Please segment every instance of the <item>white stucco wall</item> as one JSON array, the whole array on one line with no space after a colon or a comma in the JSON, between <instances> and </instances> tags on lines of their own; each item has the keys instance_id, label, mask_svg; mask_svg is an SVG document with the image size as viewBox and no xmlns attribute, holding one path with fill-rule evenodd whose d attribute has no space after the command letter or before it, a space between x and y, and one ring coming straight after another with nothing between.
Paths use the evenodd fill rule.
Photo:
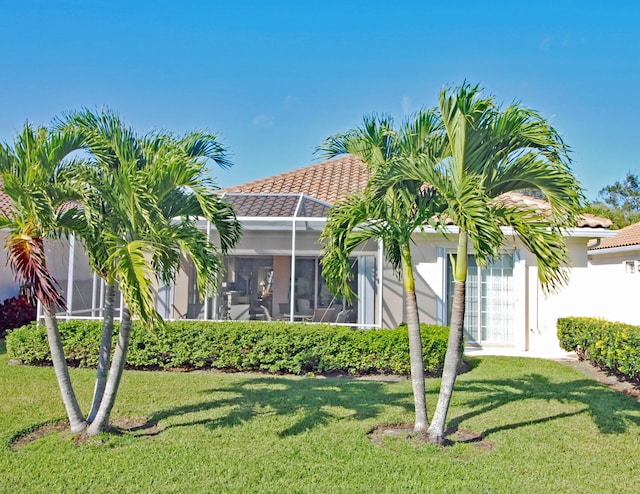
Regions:
<instances>
[{"instance_id":1,"label":"white stucco wall","mask_svg":"<svg viewBox=\"0 0 640 494\"><path fill-rule=\"evenodd\" d=\"M592 273L588 270L587 251L587 238L568 238L567 243L569 256L571 260L571 267L567 269L568 283L553 293L544 293L538 280L538 270L534 255L527 254L528 285L527 330L528 345L527 349L532 353L551 356L562 353L557 337L557 319L563 317L588 315L590 302L585 296L593 287Z\"/></svg>"},{"instance_id":2,"label":"white stucco wall","mask_svg":"<svg viewBox=\"0 0 640 494\"><path fill-rule=\"evenodd\" d=\"M513 286L514 294L513 349L543 356L564 355L558 344L556 324L558 318L573 315L586 315L596 304L586 303L585 290L593 286L588 269L587 254L587 237L570 237L567 241L572 267L567 269L570 283L554 294L544 294L539 282L536 258L517 243L512 246L505 246L505 252L514 252ZM457 235L451 234L447 240L437 235L416 236L416 243L412 247L412 252L416 277L416 287L421 321L428 323L446 323L446 269L446 255L455 250ZM400 303L401 298L394 295Z\"/></svg>"},{"instance_id":3,"label":"white stucco wall","mask_svg":"<svg viewBox=\"0 0 640 494\"><path fill-rule=\"evenodd\" d=\"M613 321L621 321L629 324L640 325L640 274L637 269L632 273L625 267L625 261L635 261L640 263L640 245L636 250L607 254L600 254L590 255L587 275L588 279L580 285L585 304L580 315L598 317Z\"/></svg>"}]
</instances>

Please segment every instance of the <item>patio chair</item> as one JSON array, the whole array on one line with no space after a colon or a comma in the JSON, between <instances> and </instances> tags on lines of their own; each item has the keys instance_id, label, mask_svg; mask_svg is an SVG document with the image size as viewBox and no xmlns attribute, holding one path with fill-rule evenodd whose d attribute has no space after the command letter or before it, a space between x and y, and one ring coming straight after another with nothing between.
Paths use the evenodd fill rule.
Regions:
<instances>
[{"instance_id":1,"label":"patio chair","mask_svg":"<svg viewBox=\"0 0 640 494\"><path fill-rule=\"evenodd\" d=\"M288 302L279 302L278 304L280 317L283 318L285 314L289 314L291 312L290 307L290 303Z\"/></svg>"},{"instance_id":2,"label":"patio chair","mask_svg":"<svg viewBox=\"0 0 640 494\"><path fill-rule=\"evenodd\" d=\"M313 314L313 310L311 309L310 300L301 298L297 300L298 312L299 314L306 315L306 314L311 315Z\"/></svg>"},{"instance_id":3,"label":"patio chair","mask_svg":"<svg viewBox=\"0 0 640 494\"><path fill-rule=\"evenodd\" d=\"M270 312L266 306L262 305L260 305L260 307L263 311L264 315L264 319L267 321L271 321L273 320L271 315Z\"/></svg>"},{"instance_id":4,"label":"patio chair","mask_svg":"<svg viewBox=\"0 0 640 494\"><path fill-rule=\"evenodd\" d=\"M338 324L344 324L348 322L350 317L352 313L352 309L346 309L339 312L336 317L335 323Z\"/></svg>"},{"instance_id":5,"label":"patio chair","mask_svg":"<svg viewBox=\"0 0 640 494\"><path fill-rule=\"evenodd\" d=\"M314 310L313 315L311 319L312 322L324 322L326 323L333 322L335 317L335 308L321 308Z\"/></svg>"}]
</instances>

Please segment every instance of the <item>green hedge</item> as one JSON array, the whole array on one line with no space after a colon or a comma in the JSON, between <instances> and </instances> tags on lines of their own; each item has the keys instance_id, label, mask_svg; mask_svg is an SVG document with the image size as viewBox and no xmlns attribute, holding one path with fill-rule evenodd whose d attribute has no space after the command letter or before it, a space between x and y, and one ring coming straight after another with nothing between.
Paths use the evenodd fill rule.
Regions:
<instances>
[{"instance_id":1,"label":"green hedge","mask_svg":"<svg viewBox=\"0 0 640 494\"><path fill-rule=\"evenodd\" d=\"M562 348L568 351L575 351L581 359L588 360L597 366L615 373L633 381L640 381L640 327L617 322L612 322L596 318L573 317L559 319L557 324L559 340Z\"/></svg>"},{"instance_id":2,"label":"green hedge","mask_svg":"<svg viewBox=\"0 0 640 494\"><path fill-rule=\"evenodd\" d=\"M233 371L256 371L299 374L303 373L396 374L408 375L410 371L407 330L404 326L391 330L355 330L341 326L296 324L273 322L227 322L173 321L152 333L134 322L127 359L127 367L138 369L168 369L175 368L198 369L219 369ZM59 322L65 354L70 366L95 367L102 325L97 321ZM6 337L8 357L30 365L46 365L51 362L44 328L32 324L12 331ZM430 375L439 375L442 369L447 342L448 327L422 325L425 371Z\"/></svg>"}]
</instances>

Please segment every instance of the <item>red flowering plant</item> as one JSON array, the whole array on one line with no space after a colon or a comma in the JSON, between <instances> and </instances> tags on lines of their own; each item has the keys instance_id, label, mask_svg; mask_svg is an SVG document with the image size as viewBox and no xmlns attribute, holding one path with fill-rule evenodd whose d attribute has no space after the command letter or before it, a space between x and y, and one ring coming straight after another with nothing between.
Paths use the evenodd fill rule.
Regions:
<instances>
[{"instance_id":1,"label":"red flowering plant","mask_svg":"<svg viewBox=\"0 0 640 494\"><path fill-rule=\"evenodd\" d=\"M36 307L29 301L27 297L23 295L12 297L0 302L0 338L4 338L6 331L9 329L20 327L36 319Z\"/></svg>"}]
</instances>

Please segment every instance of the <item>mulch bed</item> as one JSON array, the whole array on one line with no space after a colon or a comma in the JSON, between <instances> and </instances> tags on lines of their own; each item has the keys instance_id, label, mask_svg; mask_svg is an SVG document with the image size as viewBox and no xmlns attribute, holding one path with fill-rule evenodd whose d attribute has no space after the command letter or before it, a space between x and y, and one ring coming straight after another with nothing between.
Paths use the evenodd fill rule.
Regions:
<instances>
[{"instance_id":1,"label":"mulch bed","mask_svg":"<svg viewBox=\"0 0 640 494\"><path fill-rule=\"evenodd\" d=\"M622 380L612 373L597 368L587 361L575 359L557 359L556 361L562 364L570 367L578 371L592 379L603 384L615 390L623 393L635 398L640 402L640 383L635 383Z\"/></svg>"}]
</instances>

